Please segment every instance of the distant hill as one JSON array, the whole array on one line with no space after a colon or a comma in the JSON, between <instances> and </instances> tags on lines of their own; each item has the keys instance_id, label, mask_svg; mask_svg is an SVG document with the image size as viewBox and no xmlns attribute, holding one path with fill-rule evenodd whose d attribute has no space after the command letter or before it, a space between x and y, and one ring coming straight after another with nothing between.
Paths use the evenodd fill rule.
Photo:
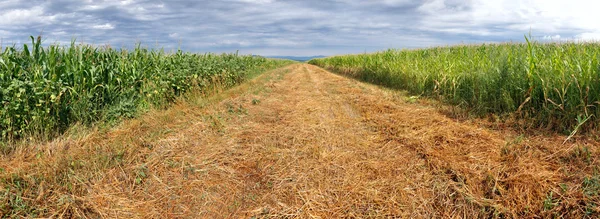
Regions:
<instances>
[{"instance_id":1,"label":"distant hill","mask_svg":"<svg viewBox=\"0 0 600 219\"><path fill-rule=\"evenodd\" d=\"M285 59L297 61L301 62L305 62L310 60L312 59L319 58L323 58L327 56L266 56L269 58Z\"/></svg>"}]
</instances>

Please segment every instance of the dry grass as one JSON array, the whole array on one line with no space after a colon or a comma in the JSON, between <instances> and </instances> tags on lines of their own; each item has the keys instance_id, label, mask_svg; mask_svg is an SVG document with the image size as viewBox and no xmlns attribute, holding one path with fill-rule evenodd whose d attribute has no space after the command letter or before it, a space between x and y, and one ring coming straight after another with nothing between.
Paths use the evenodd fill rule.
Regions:
<instances>
[{"instance_id":1,"label":"dry grass","mask_svg":"<svg viewBox=\"0 0 600 219\"><path fill-rule=\"evenodd\" d=\"M445 116L435 107L407 97L396 91L386 90L329 73L314 66L298 64L267 73L244 85L208 98L186 100L165 111L156 111L107 131L88 131L86 135L65 137L46 144L30 145L0 159L1 201L8 203L0 207L0 214L26 216L130 218L226 218L273 217L330 218L351 217L370 218L393 217L447 218L470 217L567 217L598 216L600 177L594 168L598 165L598 143L592 140L575 139L562 146L563 136L521 135L507 128L491 129L477 121L458 121Z\"/></svg>"}]
</instances>

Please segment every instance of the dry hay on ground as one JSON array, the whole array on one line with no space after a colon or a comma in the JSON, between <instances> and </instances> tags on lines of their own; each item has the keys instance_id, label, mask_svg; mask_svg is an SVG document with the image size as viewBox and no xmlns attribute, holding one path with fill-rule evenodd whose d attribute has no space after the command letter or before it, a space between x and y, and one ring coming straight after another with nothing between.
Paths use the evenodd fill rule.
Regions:
<instances>
[{"instance_id":1,"label":"dry hay on ground","mask_svg":"<svg viewBox=\"0 0 600 219\"><path fill-rule=\"evenodd\" d=\"M598 165L598 142L591 140L577 139L562 145L563 136L522 136L508 129L494 130L471 121L457 121L446 116L430 104L415 103L396 91L385 90L335 75L310 65L298 64L270 72L253 81L215 96L208 100L183 102L167 110L151 112L109 131L91 131L88 136L60 139L44 145L28 147L0 159L2 185L8 205L0 207L2 213L20 213L38 211L38 216L71 217L184 218L295 217L309 218L370 217L515 217L566 217L597 216L598 194L600 179L594 168Z\"/></svg>"}]
</instances>

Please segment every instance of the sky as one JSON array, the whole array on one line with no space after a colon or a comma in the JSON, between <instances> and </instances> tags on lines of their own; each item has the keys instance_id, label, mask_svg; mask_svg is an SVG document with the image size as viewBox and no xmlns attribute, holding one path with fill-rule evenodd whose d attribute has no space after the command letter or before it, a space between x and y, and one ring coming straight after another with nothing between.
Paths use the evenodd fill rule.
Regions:
<instances>
[{"instance_id":1,"label":"sky","mask_svg":"<svg viewBox=\"0 0 600 219\"><path fill-rule=\"evenodd\" d=\"M0 36L3 46L27 43L30 35L36 36L42 34L45 44L56 43L67 46L74 38L76 42L117 47L131 47L138 43L151 48L180 49L191 52L212 52L217 53L238 51L243 54L309 56L371 52L391 48L421 48L468 43L519 42L530 33L538 41L589 40L600 39L600 15L597 11L600 6L600 1L586 0L424 0L417 1L403 0L169 0L0 0Z\"/></svg>"}]
</instances>

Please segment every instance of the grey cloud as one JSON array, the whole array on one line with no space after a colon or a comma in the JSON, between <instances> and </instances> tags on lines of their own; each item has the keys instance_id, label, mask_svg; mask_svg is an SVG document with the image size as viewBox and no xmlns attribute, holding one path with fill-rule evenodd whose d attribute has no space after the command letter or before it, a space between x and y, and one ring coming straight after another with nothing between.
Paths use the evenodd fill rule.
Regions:
<instances>
[{"instance_id":1,"label":"grey cloud","mask_svg":"<svg viewBox=\"0 0 600 219\"><path fill-rule=\"evenodd\" d=\"M78 0L32 0L5 0L0 3L0 34L4 42L26 42L28 35L36 35L43 31L47 43L58 42L68 42L74 38L87 43L102 44L109 43L116 46L133 46L137 41L149 46L158 45L167 49L180 47L186 51L201 52L230 52L238 50L242 52L266 55L328 55L380 50L391 47L400 48L410 48L452 44L462 42L485 42L521 40L529 27L541 36L571 36L594 35L593 28L573 27L567 23L558 26L551 23L552 16L540 17L540 8L516 8L514 1L502 0L507 4L501 4L503 13L495 13L492 5L482 5L483 0L426 0L420 1L398 0L374 0L370 1L348 0L199 0L125 0L84 1Z\"/></svg>"}]
</instances>

